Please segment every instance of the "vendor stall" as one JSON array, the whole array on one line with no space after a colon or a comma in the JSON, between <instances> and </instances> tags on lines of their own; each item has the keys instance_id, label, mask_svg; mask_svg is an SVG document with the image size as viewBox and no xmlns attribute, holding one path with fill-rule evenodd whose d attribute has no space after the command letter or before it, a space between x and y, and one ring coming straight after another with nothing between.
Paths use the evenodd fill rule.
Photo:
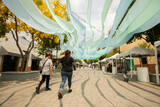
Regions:
<instances>
[{"instance_id":1,"label":"vendor stall","mask_svg":"<svg viewBox=\"0 0 160 107\"><path fill-rule=\"evenodd\" d=\"M130 59L132 59L132 57L139 57L139 58L143 57L154 56L154 50L142 48L143 47L135 47L131 49L122 53L116 57L130 57ZM149 82L148 77L149 79L149 73L145 73L148 72L148 68L144 67L141 66L141 68L140 66L138 70L137 68L137 73L139 74L138 77L138 78L143 77L140 75L144 75L143 72L143 70L145 74L147 74L146 78L145 76L146 79L139 79L142 80L147 80L143 82ZM131 79L133 75L132 61L133 60L129 61L131 62ZM140 71L142 73L139 73Z\"/></svg>"},{"instance_id":2,"label":"vendor stall","mask_svg":"<svg viewBox=\"0 0 160 107\"><path fill-rule=\"evenodd\" d=\"M108 62L112 62L112 73L115 74L117 73L117 62L116 58L119 54L118 53L106 59Z\"/></svg>"}]
</instances>

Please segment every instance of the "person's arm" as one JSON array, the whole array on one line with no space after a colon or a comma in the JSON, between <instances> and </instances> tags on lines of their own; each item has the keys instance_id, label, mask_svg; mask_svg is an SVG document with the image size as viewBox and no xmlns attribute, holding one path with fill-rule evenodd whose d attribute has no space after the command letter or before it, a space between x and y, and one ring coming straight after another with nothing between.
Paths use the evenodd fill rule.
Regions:
<instances>
[{"instance_id":1,"label":"person's arm","mask_svg":"<svg viewBox=\"0 0 160 107\"><path fill-rule=\"evenodd\" d=\"M61 58L60 61L59 66L62 66L63 58Z\"/></svg>"},{"instance_id":2,"label":"person's arm","mask_svg":"<svg viewBox=\"0 0 160 107\"><path fill-rule=\"evenodd\" d=\"M51 75L52 77L53 75L53 69L52 65L50 65Z\"/></svg>"},{"instance_id":3,"label":"person's arm","mask_svg":"<svg viewBox=\"0 0 160 107\"><path fill-rule=\"evenodd\" d=\"M72 66L74 63L74 59L72 57Z\"/></svg>"},{"instance_id":4,"label":"person's arm","mask_svg":"<svg viewBox=\"0 0 160 107\"><path fill-rule=\"evenodd\" d=\"M51 59L50 64L51 76L53 76L53 64Z\"/></svg>"}]
</instances>

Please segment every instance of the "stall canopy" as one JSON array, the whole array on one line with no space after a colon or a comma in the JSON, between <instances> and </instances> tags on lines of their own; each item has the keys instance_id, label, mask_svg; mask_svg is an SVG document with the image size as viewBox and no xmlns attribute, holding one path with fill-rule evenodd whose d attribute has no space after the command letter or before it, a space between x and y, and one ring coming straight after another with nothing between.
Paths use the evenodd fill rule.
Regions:
<instances>
[{"instance_id":1,"label":"stall canopy","mask_svg":"<svg viewBox=\"0 0 160 107\"><path fill-rule=\"evenodd\" d=\"M160 46L160 41L157 41L155 42L154 43L155 46Z\"/></svg>"},{"instance_id":2,"label":"stall canopy","mask_svg":"<svg viewBox=\"0 0 160 107\"><path fill-rule=\"evenodd\" d=\"M106 60L107 58L102 59L104 60L98 61L101 62L106 62Z\"/></svg>"},{"instance_id":3,"label":"stall canopy","mask_svg":"<svg viewBox=\"0 0 160 107\"><path fill-rule=\"evenodd\" d=\"M154 50L142 48L140 47L135 47L133 48L118 55L117 57L130 57L130 54L132 57L136 57L147 56L154 56Z\"/></svg>"},{"instance_id":4,"label":"stall canopy","mask_svg":"<svg viewBox=\"0 0 160 107\"><path fill-rule=\"evenodd\" d=\"M116 59L119 54L117 52L116 54L106 59L107 60L109 60Z\"/></svg>"}]
</instances>

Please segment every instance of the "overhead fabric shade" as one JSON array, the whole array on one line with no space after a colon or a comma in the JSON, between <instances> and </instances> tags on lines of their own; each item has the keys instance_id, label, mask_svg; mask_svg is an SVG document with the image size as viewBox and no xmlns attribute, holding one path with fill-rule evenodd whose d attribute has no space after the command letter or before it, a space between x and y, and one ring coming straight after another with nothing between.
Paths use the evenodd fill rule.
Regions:
<instances>
[{"instance_id":1,"label":"overhead fabric shade","mask_svg":"<svg viewBox=\"0 0 160 107\"><path fill-rule=\"evenodd\" d=\"M132 1L133 0L121 0L117 10L116 15L114 20L113 25L111 29L110 33L107 38L103 41L102 42L100 46L97 48L101 48L105 46L103 45L108 42L112 37L115 32L117 27L118 27L118 25L123 17L128 8Z\"/></svg>"},{"instance_id":2,"label":"overhead fabric shade","mask_svg":"<svg viewBox=\"0 0 160 107\"><path fill-rule=\"evenodd\" d=\"M85 36L86 32L86 27L80 22L76 19L72 13L70 4L70 0L66 0L67 7L67 11L69 15L71 21L76 30L84 36Z\"/></svg>"},{"instance_id":3,"label":"overhead fabric shade","mask_svg":"<svg viewBox=\"0 0 160 107\"><path fill-rule=\"evenodd\" d=\"M92 11L91 9L93 5L93 0L88 0L88 2L87 17L90 29L90 33L86 33L86 26L83 25L73 14L71 10L71 6L72 2L70 4L70 0L67 0L66 2L68 6L67 9L69 16L71 20L72 21L68 22L63 19L62 19L56 15L55 14L49 1L50 0L44 0L51 14L56 22L43 15L36 5L33 1L34 0L2 0L6 6L10 9L12 13L16 15L17 17L30 26L42 32L48 33L51 34L57 34L61 40L60 45L61 43L61 49L65 50L70 49L68 50L74 51L73 52L72 56L76 59L94 59L98 58L104 54L108 53L110 50L114 48L122 45L125 43L136 33L142 32L151 28L159 23L160 23L160 8L159 3L160 5L160 0L137 0L129 10L120 26L119 26L117 30L117 27L125 13L132 1L133 0L121 0L119 5L111 31L111 32L105 40L104 41L105 32L104 34L105 22L106 18L109 10L112 3L112 0L105 0L104 2L104 6L102 6L101 20L102 30L101 34L97 35L93 29L93 27L91 23L91 19ZM66 34L68 38L68 42L65 44L63 44L64 37L62 37L62 33ZM97 41L93 39L94 37L98 37ZM87 37L91 37L88 40ZM100 48L99 50L97 49Z\"/></svg>"},{"instance_id":4,"label":"overhead fabric shade","mask_svg":"<svg viewBox=\"0 0 160 107\"><path fill-rule=\"evenodd\" d=\"M59 33L63 33L64 31L57 23L43 15L39 9L38 8L33 1L34 0L2 0L6 6L10 9L12 13L24 22L30 26L40 31L45 32L51 34L53 34L57 32Z\"/></svg>"}]
</instances>

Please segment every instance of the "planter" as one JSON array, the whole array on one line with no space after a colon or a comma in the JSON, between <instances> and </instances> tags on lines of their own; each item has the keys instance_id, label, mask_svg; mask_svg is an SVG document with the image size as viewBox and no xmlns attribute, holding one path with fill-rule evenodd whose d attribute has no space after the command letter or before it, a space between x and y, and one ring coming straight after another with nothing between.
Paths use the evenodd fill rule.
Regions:
<instances>
[{"instance_id":1,"label":"planter","mask_svg":"<svg viewBox=\"0 0 160 107\"><path fill-rule=\"evenodd\" d=\"M102 66L102 71L105 71L105 66Z\"/></svg>"},{"instance_id":2,"label":"planter","mask_svg":"<svg viewBox=\"0 0 160 107\"><path fill-rule=\"evenodd\" d=\"M138 81L146 82L150 82L149 78L149 74L148 69L147 67L137 67L137 71Z\"/></svg>"},{"instance_id":3,"label":"planter","mask_svg":"<svg viewBox=\"0 0 160 107\"><path fill-rule=\"evenodd\" d=\"M10 80L8 81L13 80L24 80L34 78L39 76L39 71L36 71L32 72L1 72L1 80Z\"/></svg>"},{"instance_id":4,"label":"planter","mask_svg":"<svg viewBox=\"0 0 160 107\"><path fill-rule=\"evenodd\" d=\"M116 67L112 67L112 74L116 74Z\"/></svg>"}]
</instances>

